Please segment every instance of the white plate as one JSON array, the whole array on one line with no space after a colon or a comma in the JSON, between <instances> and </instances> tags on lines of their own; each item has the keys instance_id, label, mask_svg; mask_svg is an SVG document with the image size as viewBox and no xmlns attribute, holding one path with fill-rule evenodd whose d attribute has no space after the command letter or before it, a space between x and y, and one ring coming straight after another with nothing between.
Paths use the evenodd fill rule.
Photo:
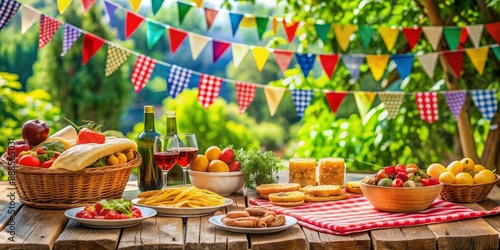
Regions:
<instances>
[{"instance_id":1,"label":"white plate","mask_svg":"<svg viewBox=\"0 0 500 250\"><path fill-rule=\"evenodd\" d=\"M220 221L223 219L225 215L217 215L219 216L214 216L209 218L209 222L228 231L239 233L253 234L272 233L282 231L289 228L297 223L297 219L293 217L285 215L286 221L287 222L283 225L278 227L256 228L247 228L239 227L227 226Z\"/></svg>"},{"instance_id":2,"label":"white plate","mask_svg":"<svg viewBox=\"0 0 500 250\"><path fill-rule=\"evenodd\" d=\"M148 218L155 216L157 213L154 209L138 207L142 214L142 218L120 219L87 219L79 218L75 217L76 213L83 210L85 207L80 207L71 209L65 211L64 214L67 218L72 219L85 226L93 228L102 228L106 229L119 228L131 227L139 224Z\"/></svg>"},{"instance_id":3,"label":"white plate","mask_svg":"<svg viewBox=\"0 0 500 250\"><path fill-rule=\"evenodd\" d=\"M221 208L232 204L234 200L225 197L225 204L217 206L205 207L198 208L182 207L178 208L162 206L151 206L137 203L140 198L132 199L132 203L139 206L150 208L156 210L159 216L180 217L200 217L200 216L213 214L213 213Z\"/></svg>"}]
</instances>

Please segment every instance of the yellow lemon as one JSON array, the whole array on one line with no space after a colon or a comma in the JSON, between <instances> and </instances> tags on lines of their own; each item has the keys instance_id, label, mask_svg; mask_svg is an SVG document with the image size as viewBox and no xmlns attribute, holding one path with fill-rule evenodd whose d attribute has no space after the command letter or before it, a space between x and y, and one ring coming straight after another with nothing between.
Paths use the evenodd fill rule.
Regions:
<instances>
[{"instance_id":1,"label":"yellow lemon","mask_svg":"<svg viewBox=\"0 0 500 250\"><path fill-rule=\"evenodd\" d=\"M205 151L205 155L210 162L214 160L216 160L220 159L220 156L222 152L220 148L216 146L212 146L206 149L208 150Z\"/></svg>"},{"instance_id":2,"label":"yellow lemon","mask_svg":"<svg viewBox=\"0 0 500 250\"><path fill-rule=\"evenodd\" d=\"M214 160L209 163L209 167L208 168L209 172L229 172L229 166L224 162L220 160Z\"/></svg>"},{"instance_id":3,"label":"yellow lemon","mask_svg":"<svg viewBox=\"0 0 500 250\"><path fill-rule=\"evenodd\" d=\"M454 176L453 172L443 172L439 177L439 181L445 183L449 184L453 184L455 181L455 174Z\"/></svg>"},{"instance_id":4,"label":"yellow lemon","mask_svg":"<svg viewBox=\"0 0 500 250\"><path fill-rule=\"evenodd\" d=\"M450 172L451 172L456 176L458 173L463 172L464 172L464 167L465 167L464 163L463 163L459 161L453 161L448 165L446 169Z\"/></svg>"},{"instance_id":5,"label":"yellow lemon","mask_svg":"<svg viewBox=\"0 0 500 250\"><path fill-rule=\"evenodd\" d=\"M474 184L479 184L490 183L496 180L496 176L495 175L492 171L488 169L483 169L485 170L482 170L474 176Z\"/></svg>"},{"instance_id":6,"label":"yellow lemon","mask_svg":"<svg viewBox=\"0 0 500 250\"><path fill-rule=\"evenodd\" d=\"M464 158L459 162L462 162L464 164L464 168L467 169L464 171L469 172L473 171L475 164L473 160L469 158Z\"/></svg>"},{"instance_id":7,"label":"yellow lemon","mask_svg":"<svg viewBox=\"0 0 500 250\"><path fill-rule=\"evenodd\" d=\"M472 176L469 173L463 172L459 173L455 176L455 184L474 184L474 180Z\"/></svg>"},{"instance_id":8,"label":"yellow lemon","mask_svg":"<svg viewBox=\"0 0 500 250\"><path fill-rule=\"evenodd\" d=\"M209 161L207 157L203 155L198 155L192 163L191 163L189 168L192 170L196 171L200 171L207 172L208 170L209 165Z\"/></svg>"},{"instance_id":9,"label":"yellow lemon","mask_svg":"<svg viewBox=\"0 0 500 250\"><path fill-rule=\"evenodd\" d=\"M433 163L427 168L426 173L432 177L439 179L440 174L447 171L445 167L442 165L438 163Z\"/></svg>"}]
</instances>

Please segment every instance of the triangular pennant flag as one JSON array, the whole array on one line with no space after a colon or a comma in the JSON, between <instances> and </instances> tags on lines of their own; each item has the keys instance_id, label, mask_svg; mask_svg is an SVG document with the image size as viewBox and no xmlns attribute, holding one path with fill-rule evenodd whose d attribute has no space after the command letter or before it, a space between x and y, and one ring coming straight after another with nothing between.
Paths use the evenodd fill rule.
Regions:
<instances>
[{"instance_id":1,"label":"triangular pennant flag","mask_svg":"<svg viewBox=\"0 0 500 250\"><path fill-rule=\"evenodd\" d=\"M143 1L141 0L129 0L130 3L132 8L135 13L139 10L141 2Z\"/></svg>"},{"instance_id":2,"label":"triangular pennant flag","mask_svg":"<svg viewBox=\"0 0 500 250\"><path fill-rule=\"evenodd\" d=\"M24 34L36 21L40 19L40 13L36 11L32 8L30 6L24 5L22 11L22 34Z\"/></svg>"},{"instance_id":3,"label":"triangular pennant flag","mask_svg":"<svg viewBox=\"0 0 500 250\"><path fill-rule=\"evenodd\" d=\"M63 14L66 9L68 8L72 1L73 0L57 0L57 4L58 10L60 14Z\"/></svg>"},{"instance_id":4,"label":"triangular pennant flag","mask_svg":"<svg viewBox=\"0 0 500 250\"><path fill-rule=\"evenodd\" d=\"M384 103L385 108L388 113L388 117L393 120L397 115L399 113L400 107L403 102L404 98L404 92L378 92L378 95L382 103Z\"/></svg>"},{"instance_id":5,"label":"triangular pennant flag","mask_svg":"<svg viewBox=\"0 0 500 250\"><path fill-rule=\"evenodd\" d=\"M460 27L444 27L443 34L444 32L444 37L447 43L450 50L457 50L460 41L460 37L462 30L462 28Z\"/></svg>"},{"instance_id":6,"label":"triangular pennant flag","mask_svg":"<svg viewBox=\"0 0 500 250\"><path fill-rule=\"evenodd\" d=\"M61 24L59 21L48 16L42 15L41 16L40 24L39 41L39 49L41 49L47 45L49 43Z\"/></svg>"},{"instance_id":7,"label":"triangular pennant flag","mask_svg":"<svg viewBox=\"0 0 500 250\"><path fill-rule=\"evenodd\" d=\"M425 26L421 28L428 41L431 45L434 51L437 51L437 47L438 47L442 34L443 28L442 26Z\"/></svg>"},{"instance_id":8,"label":"triangular pennant flag","mask_svg":"<svg viewBox=\"0 0 500 250\"><path fill-rule=\"evenodd\" d=\"M286 88L277 87L271 86L265 86L264 88L264 92L268 106L270 113L271 116L274 116L286 90Z\"/></svg>"},{"instance_id":9,"label":"triangular pennant flag","mask_svg":"<svg viewBox=\"0 0 500 250\"><path fill-rule=\"evenodd\" d=\"M381 79L384 74L387 64L389 60L389 55L366 55L366 60L375 80L377 81Z\"/></svg>"},{"instance_id":10,"label":"triangular pennant flag","mask_svg":"<svg viewBox=\"0 0 500 250\"><path fill-rule=\"evenodd\" d=\"M336 113L346 94L345 92L327 92L326 95L327 100L331 109L333 113Z\"/></svg>"},{"instance_id":11,"label":"triangular pennant flag","mask_svg":"<svg viewBox=\"0 0 500 250\"><path fill-rule=\"evenodd\" d=\"M115 72L128 58L131 54L129 52L118 47L110 45L108 45L107 58L106 62L105 75L108 76Z\"/></svg>"},{"instance_id":12,"label":"triangular pennant flag","mask_svg":"<svg viewBox=\"0 0 500 250\"><path fill-rule=\"evenodd\" d=\"M277 33L279 24L282 23L283 19L279 18L273 18L272 23L272 30L274 35L278 34Z\"/></svg>"},{"instance_id":13,"label":"triangular pennant flag","mask_svg":"<svg viewBox=\"0 0 500 250\"><path fill-rule=\"evenodd\" d=\"M109 22L112 23L114 19L114 14L117 8L118 7L111 3L106 0L104 0L105 6L105 12L106 12L109 19Z\"/></svg>"},{"instance_id":14,"label":"triangular pennant flag","mask_svg":"<svg viewBox=\"0 0 500 250\"><path fill-rule=\"evenodd\" d=\"M467 93L464 91L455 92L446 91L444 94L447 104L455 119L456 120L457 120L459 116L465 102Z\"/></svg>"},{"instance_id":15,"label":"triangular pennant flag","mask_svg":"<svg viewBox=\"0 0 500 250\"><path fill-rule=\"evenodd\" d=\"M161 7L164 1L165 0L151 0L153 14L156 15L156 14Z\"/></svg>"},{"instance_id":16,"label":"triangular pennant flag","mask_svg":"<svg viewBox=\"0 0 500 250\"><path fill-rule=\"evenodd\" d=\"M488 56L489 46L479 48L475 49L467 49L465 50L469 58L480 75L482 75L484 71L485 64Z\"/></svg>"},{"instance_id":17,"label":"triangular pennant flag","mask_svg":"<svg viewBox=\"0 0 500 250\"><path fill-rule=\"evenodd\" d=\"M371 26L365 25L359 25L359 31L360 37L363 47L365 50L369 49L369 46L372 40L374 30Z\"/></svg>"},{"instance_id":18,"label":"triangular pennant flag","mask_svg":"<svg viewBox=\"0 0 500 250\"><path fill-rule=\"evenodd\" d=\"M328 32L331 28L331 23L324 23L320 24L316 23L314 24L315 30L316 32L318 37L322 40L323 44L326 44L327 40L327 36Z\"/></svg>"},{"instance_id":19,"label":"triangular pennant flag","mask_svg":"<svg viewBox=\"0 0 500 250\"><path fill-rule=\"evenodd\" d=\"M395 62L396 66L396 68L401 78L401 79L405 79L411 72L413 66L414 54L396 54L391 56L391 59Z\"/></svg>"},{"instance_id":20,"label":"triangular pennant flag","mask_svg":"<svg viewBox=\"0 0 500 250\"><path fill-rule=\"evenodd\" d=\"M207 29L208 31L211 27L218 13L218 10L211 9L207 8L204 8L206 24L207 25Z\"/></svg>"},{"instance_id":21,"label":"triangular pennant flag","mask_svg":"<svg viewBox=\"0 0 500 250\"><path fill-rule=\"evenodd\" d=\"M354 95L355 101L357 105L360 115L362 118L367 114L370 109L375 98L376 93L374 92L360 92L356 91L353 95Z\"/></svg>"},{"instance_id":22,"label":"triangular pennant flag","mask_svg":"<svg viewBox=\"0 0 500 250\"><path fill-rule=\"evenodd\" d=\"M495 55L497 58L497 60L500 60L500 48L498 45L497 47L493 47L492 50Z\"/></svg>"},{"instance_id":23,"label":"triangular pennant flag","mask_svg":"<svg viewBox=\"0 0 500 250\"><path fill-rule=\"evenodd\" d=\"M316 56L316 54L309 53L307 54L303 54L295 53L295 56L298 63L305 77L307 77L311 69L313 68Z\"/></svg>"},{"instance_id":24,"label":"triangular pennant flag","mask_svg":"<svg viewBox=\"0 0 500 250\"><path fill-rule=\"evenodd\" d=\"M421 35L422 29L421 27L416 27L412 28L403 28L402 30L409 44L411 49L414 49L419 40Z\"/></svg>"},{"instance_id":25,"label":"triangular pennant flag","mask_svg":"<svg viewBox=\"0 0 500 250\"><path fill-rule=\"evenodd\" d=\"M135 63L131 76L131 80L133 84L135 92L138 93L143 89L149 80L156 65L156 61L153 59L144 55L139 55Z\"/></svg>"},{"instance_id":26,"label":"triangular pennant flag","mask_svg":"<svg viewBox=\"0 0 500 250\"><path fill-rule=\"evenodd\" d=\"M307 107L309 106L313 96L314 92L313 90L294 89L294 90L290 91L292 92L292 98L296 109L297 115L301 118L302 118Z\"/></svg>"},{"instance_id":27,"label":"triangular pennant flag","mask_svg":"<svg viewBox=\"0 0 500 250\"><path fill-rule=\"evenodd\" d=\"M192 5L184 3L177 1L177 4L179 16L178 15L179 20L179 24L182 24L185 17L189 11L191 9Z\"/></svg>"},{"instance_id":28,"label":"triangular pennant flag","mask_svg":"<svg viewBox=\"0 0 500 250\"><path fill-rule=\"evenodd\" d=\"M196 60L202 51L206 46L211 39L212 38L192 33L188 33L189 39L189 43L193 60Z\"/></svg>"},{"instance_id":29,"label":"triangular pennant flag","mask_svg":"<svg viewBox=\"0 0 500 250\"><path fill-rule=\"evenodd\" d=\"M417 106L421 119L428 122L429 123L434 123L437 119L438 121L438 93L436 92L419 92L415 93L415 98Z\"/></svg>"},{"instance_id":30,"label":"triangular pennant flag","mask_svg":"<svg viewBox=\"0 0 500 250\"><path fill-rule=\"evenodd\" d=\"M343 55L342 58L344 65L349 71L351 76L355 82L357 82L360 75L360 67L364 60L365 55Z\"/></svg>"},{"instance_id":31,"label":"triangular pennant flag","mask_svg":"<svg viewBox=\"0 0 500 250\"><path fill-rule=\"evenodd\" d=\"M285 30L286 36L289 43L291 43L293 40L295 36L297 28L300 23L298 22L287 23L284 19L283 22L283 26Z\"/></svg>"},{"instance_id":32,"label":"triangular pennant flag","mask_svg":"<svg viewBox=\"0 0 500 250\"><path fill-rule=\"evenodd\" d=\"M246 110L253 100L255 95L256 89L256 85L243 82L236 82L236 89L237 101L239 108L239 113L242 114Z\"/></svg>"},{"instance_id":33,"label":"triangular pennant flag","mask_svg":"<svg viewBox=\"0 0 500 250\"><path fill-rule=\"evenodd\" d=\"M87 13L90 8L95 4L96 0L81 0L82 2L83 7L84 11L84 13Z\"/></svg>"},{"instance_id":34,"label":"triangular pennant flag","mask_svg":"<svg viewBox=\"0 0 500 250\"><path fill-rule=\"evenodd\" d=\"M147 20L147 45L150 50L152 49L152 48L158 41L163 35L165 33L166 27L162 25L149 20L148 22Z\"/></svg>"},{"instance_id":35,"label":"triangular pennant flag","mask_svg":"<svg viewBox=\"0 0 500 250\"><path fill-rule=\"evenodd\" d=\"M236 33L242 20L244 16L241 14L231 13L230 11L229 15L231 24L232 31L232 35L235 36Z\"/></svg>"},{"instance_id":36,"label":"triangular pennant flag","mask_svg":"<svg viewBox=\"0 0 500 250\"><path fill-rule=\"evenodd\" d=\"M466 28L462 26L460 34L459 43L457 48L459 49L463 49L465 48L465 44L467 40L468 36L468 32Z\"/></svg>"},{"instance_id":37,"label":"triangular pennant flag","mask_svg":"<svg viewBox=\"0 0 500 250\"><path fill-rule=\"evenodd\" d=\"M388 50L388 51L392 51L398 38L399 32L399 28L384 27L380 27L379 30L379 32Z\"/></svg>"},{"instance_id":38,"label":"triangular pennant flag","mask_svg":"<svg viewBox=\"0 0 500 250\"><path fill-rule=\"evenodd\" d=\"M270 51L265 47L252 47L251 50L256 63L257 69L261 72L270 54Z\"/></svg>"},{"instance_id":39,"label":"triangular pennant flag","mask_svg":"<svg viewBox=\"0 0 500 250\"><path fill-rule=\"evenodd\" d=\"M436 51L435 53L430 53L417 56L417 57L419 60L422 67L429 77L432 78L433 76L437 61L439 55Z\"/></svg>"},{"instance_id":40,"label":"triangular pennant flag","mask_svg":"<svg viewBox=\"0 0 500 250\"><path fill-rule=\"evenodd\" d=\"M486 29L489 33L492 38L494 39L497 44L500 44L500 22L495 22L497 23L492 23L486 24L484 25Z\"/></svg>"},{"instance_id":41,"label":"triangular pennant flag","mask_svg":"<svg viewBox=\"0 0 500 250\"><path fill-rule=\"evenodd\" d=\"M494 89L489 90L487 89L483 89L479 90L472 90L471 93L471 97L474 102L476 106L485 118L490 122L491 122L493 117L497 111L498 107L498 102L496 96L496 90Z\"/></svg>"},{"instance_id":42,"label":"triangular pennant flag","mask_svg":"<svg viewBox=\"0 0 500 250\"><path fill-rule=\"evenodd\" d=\"M223 55L225 51L229 48L230 45L231 44L226 42L213 40L212 42L213 54L213 61L214 63Z\"/></svg>"},{"instance_id":43,"label":"triangular pennant flag","mask_svg":"<svg viewBox=\"0 0 500 250\"><path fill-rule=\"evenodd\" d=\"M481 38L483 31L484 25L482 24L478 24L480 25L469 25L465 27L469 35L470 39L473 44L475 48L478 48L480 44Z\"/></svg>"},{"instance_id":44,"label":"triangular pennant flag","mask_svg":"<svg viewBox=\"0 0 500 250\"><path fill-rule=\"evenodd\" d=\"M274 50L273 53L275 59L278 65L283 73L287 70L290 63L292 59L294 54L290 51L278 50Z\"/></svg>"},{"instance_id":45,"label":"triangular pennant flag","mask_svg":"<svg viewBox=\"0 0 500 250\"><path fill-rule=\"evenodd\" d=\"M459 76L460 78L463 65L463 51L458 51L454 52L443 52L443 54L447 60L453 71L458 78Z\"/></svg>"},{"instance_id":46,"label":"triangular pennant flag","mask_svg":"<svg viewBox=\"0 0 500 250\"><path fill-rule=\"evenodd\" d=\"M192 71L188 69L180 67L176 65L172 65L170 69L168 77L167 82L169 93L170 96L175 99L183 90L187 88L189 83L191 79Z\"/></svg>"},{"instance_id":47,"label":"triangular pennant flag","mask_svg":"<svg viewBox=\"0 0 500 250\"><path fill-rule=\"evenodd\" d=\"M195 3L197 7L197 8L201 8L203 4L204 0L193 0L194 3L195 1Z\"/></svg>"},{"instance_id":48,"label":"triangular pennant flag","mask_svg":"<svg viewBox=\"0 0 500 250\"><path fill-rule=\"evenodd\" d=\"M62 47L62 51L61 56L64 56L78 38L80 37L81 33L78 29L72 28L74 27L70 25L66 23L65 22L64 27L63 42Z\"/></svg>"},{"instance_id":49,"label":"triangular pennant flag","mask_svg":"<svg viewBox=\"0 0 500 250\"><path fill-rule=\"evenodd\" d=\"M140 25L144 20L144 19L142 16L134 14L135 13L129 12L127 11L126 15L125 26L125 35L126 39L129 39L132 34L137 30Z\"/></svg>"},{"instance_id":50,"label":"triangular pennant flag","mask_svg":"<svg viewBox=\"0 0 500 250\"><path fill-rule=\"evenodd\" d=\"M263 35L266 30L269 20L269 18L267 17L255 17L257 30L259 39L261 40Z\"/></svg>"},{"instance_id":51,"label":"triangular pennant flag","mask_svg":"<svg viewBox=\"0 0 500 250\"><path fill-rule=\"evenodd\" d=\"M256 17L254 16L248 15L244 15L244 16L239 26L243 28L251 28L256 27Z\"/></svg>"},{"instance_id":52,"label":"triangular pennant flag","mask_svg":"<svg viewBox=\"0 0 500 250\"><path fill-rule=\"evenodd\" d=\"M219 95L221 87L223 80L222 78L211 75L201 74L198 89L198 100L201 105L206 109L208 109L211 104L216 100Z\"/></svg>"},{"instance_id":53,"label":"triangular pennant flag","mask_svg":"<svg viewBox=\"0 0 500 250\"><path fill-rule=\"evenodd\" d=\"M344 25L334 24L333 27L335 32L335 36L338 43L342 50L342 51L346 51L348 49L350 42L350 37L354 32L358 30L358 26L356 25Z\"/></svg>"},{"instance_id":54,"label":"triangular pennant flag","mask_svg":"<svg viewBox=\"0 0 500 250\"><path fill-rule=\"evenodd\" d=\"M187 36L187 32L170 27L168 27L168 31L170 40L171 53L175 53Z\"/></svg>"},{"instance_id":55,"label":"triangular pennant flag","mask_svg":"<svg viewBox=\"0 0 500 250\"><path fill-rule=\"evenodd\" d=\"M335 71L339 59L339 55L337 54L320 54L319 57L321 65L323 69L327 75L329 79L331 79L334 71Z\"/></svg>"},{"instance_id":56,"label":"triangular pennant flag","mask_svg":"<svg viewBox=\"0 0 500 250\"><path fill-rule=\"evenodd\" d=\"M233 43L231 45L232 50L233 62L233 63L236 68L239 67L239 66L243 59L245 57L249 50L249 46L245 44Z\"/></svg>"},{"instance_id":57,"label":"triangular pennant flag","mask_svg":"<svg viewBox=\"0 0 500 250\"><path fill-rule=\"evenodd\" d=\"M85 33L82 51L82 64L85 65L102 46L105 42L103 39L90 33Z\"/></svg>"}]
</instances>

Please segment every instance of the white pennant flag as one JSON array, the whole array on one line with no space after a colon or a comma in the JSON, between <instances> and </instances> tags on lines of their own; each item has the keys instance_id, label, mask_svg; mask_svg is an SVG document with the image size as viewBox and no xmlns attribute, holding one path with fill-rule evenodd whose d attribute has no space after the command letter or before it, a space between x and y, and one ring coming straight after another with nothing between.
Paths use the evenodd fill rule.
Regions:
<instances>
[{"instance_id":1,"label":"white pennant flag","mask_svg":"<svg viewBox=\"0 0 500 250\"><path fill-rule=\"evenodd\" d=\"M435 51L436 51L442 36L443 27L441 26L425 26L421 28L426 37L428 41L431 45L434 50Z\"/></svg>"},{"instance_id":2,"label":"white pennant flag","mask_svg":"<svg viewBox=\"0 0 500 250\"><path fill-rule=\"evenodd\" d=\"M233 60L234 66L237 68L239 66L243 59L245 57L249 50L249 46L244 44L234 43L232 43L231 46L232 50Z\"/></svg>"},{"instance_id":3,"label":"white pennant flag","mask_svg":"<svg viewBox=\"0 0 500 250\"><path fill-rule=\"evenodd\" d=\"M482 24L478 25L470 25L466 26L466 29L470 39L473 44L475 48L478 48L480 44L481 37L483 32L484 25Z\"/></svg>"},{"instance_id":4,"label":"white pennant flag","mask_svg":"<svg viewBox=\"0 0 500 250\"><path fill-rule=\"evenodd\" d=\"M192 57L195 61L202 51L206 46L211 39L210 37L203 36L189 32L188 34L189 38L189 41Z\"/></svg>"},{"instance_id":5,"label":"white pennant flag","mask_svg":"<svg viewBox=\"0 0 500 250\"><path fill-rule=\"evenodd\" d=\"M434 52L436 53L432 53L424 54L416 57L418 58L420 62L422 67L429 77L432 78L433 76L437 61L439 54L440 53Z\"/></svg>"},{"instance_id":6,"label":"white pennant flag","mask_svg":"<svg viewBox=\"0 0 500 250\"><path fill-rule=\"evenodd\" d=\"M23 5L22 14L22 34L24 34L36 21L40 19L40 15L42 15L34 9L29 6L25 5Z\"/></svg>"}]
</instances>

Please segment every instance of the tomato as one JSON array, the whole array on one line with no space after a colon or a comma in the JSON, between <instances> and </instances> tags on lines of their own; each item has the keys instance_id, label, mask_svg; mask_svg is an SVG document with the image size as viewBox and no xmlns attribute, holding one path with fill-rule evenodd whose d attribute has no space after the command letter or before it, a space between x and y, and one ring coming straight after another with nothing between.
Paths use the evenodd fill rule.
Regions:
<instances>
[{"instance_id":1,"label":"tomato","mask_svg":"<svg viewBox=\"0 0 500 250\"><path fill-rule=\"evenodd\" d=\"M124 213L120 213L119 216L120 214L120 219L129 219L128 215Z\"/></svg>"},{"instance_id":2,"label":"tomato","mask_svg":"<svg viewBox=\"0 0 500 250\"><path fill-rule=\"evenodd\" d=\"M105 215L105 219L118 219L120 218L120 214L117 211L111 210Z\"/></svg>"},{"instance_id":3,"label":"tomato","mask_svg":"<svg viewBox=\"0 0 500 250\"><path fill-rule=\"evenodd\" d=\"M401 164L397 164L395 168L395 170L397 173L402 172L406 173L406 169L405 165L400 163Z\"/></svg>"},{"instance_id":4,"label":"tomato","mask_svg":"<svg viewBox=\"0 0 500 250\"><path fill-rule=\"evenodd\" d=\"M437 179L433 177L429 178L429 185L436 185L440 184L440 181Z\"/></svg>"},{"instance_id":5,"label":"tomato","mask_svg":"<svg viewBox=\"0 0 500 250\"><path fill-rule=\"evenodd\" d=\"M384 168L385 173L389 174L393 174L395 171L395 167L393 166L388 166Z\"/></svg>"},{"instance_id":6,"label":"tomato","mask_svg":"<svg viewBox=\"0 0 500 250\"><path fill-rule=\"evenodd\" d=\"M404 183L401 179L397 178L396 178L392 181L391 186L392 187L402 187Z\"/></svg>"},{"instance_id":7,"label":"tomato","mask_svg":"<svg viewBox=\"0 0 500 250\"><path fill-rule=\"evenodd\" d=\"M430 183L429 179L422 178L421 181L421 182L423 185L424 186L429 186L430 184Z\"/></svg>"},{"instance_id":8,"label":"tomato","mask_svg":"<svg viewBox=\"0 0 500 250\"><path fill-rule=\"evenodd\" d=\"M105 216L111 211L108 209L101 209L99 213L99 216Z\"/></svg>"},{"instance_id":9,"label":"tomato","mask_svg":"<svg viewBox=\"0 0 500 250\"><path fill-rule=\"evenodd\" d=\"M25 155L21 157L18 163L18 164L26 166L40 167L41 163L39 159L35 156L31 155Z\"/></svg>"},{"instance_id":10,"label":"tomato","mask_svg":"<svg viewBox=\"0 0 500 250\"><path fill-rule=\"evenodd\" d=\"M105 219L105 217L100 215L99 215L95 217L93 218L95 219Z\"/></svg>"},{"instance_id":11,"label":"tomato","mask_svg":"<svg viewBox=\"0 0 500 250\"><path fill-rule=\"evenodd\" d=\"M80 210L82 211L77 212L75 216L75 217L80 218L82 218L84 213L86 213L86 211L84 210Z\"/></svg>"},{"instance_id":12,"label":"tomato","mask_svg":"<svg viewBox=\"0 0 500 250\"><path fill-rule=\"evenodd\" d=\"M54 162L55 160L55 158L51 158L53 159L50 159L42 163L41 162L41 167L44 168L50 168Z\"/></svg>"},{"instance_id":13,"label":"tomato","mask_svg":"<svg viewBox=\"0 0 500 250\"><path fill-rule=\"evenodd\" d=\"M78 212L77 213L75 216L75 217L80 218L87 219L91 219L95 218L87 211L83 210Z\"/></svg>"},{"instance_id":14,"label":"tomato","mask_svg":"<svg viewBox=\"0 0 500 250\"><path fill-rule=\"evenodd\" d=\"M408 180L408 176L406 172L399 172L396 174L396 178L398 178L402 180L404 182L406 182Z\"/></svg>"},{"instance_id":15,"label":"tomato","mask_svg":"<svg viewBox=\"0 0 500 250\"><path fill-rule=\"evenodd\" d=\"M94 207L97 212L100 213L101 209L102 211L102 206L98 201L95 205L94 203Z\"/></svg>"}]
</instances>

